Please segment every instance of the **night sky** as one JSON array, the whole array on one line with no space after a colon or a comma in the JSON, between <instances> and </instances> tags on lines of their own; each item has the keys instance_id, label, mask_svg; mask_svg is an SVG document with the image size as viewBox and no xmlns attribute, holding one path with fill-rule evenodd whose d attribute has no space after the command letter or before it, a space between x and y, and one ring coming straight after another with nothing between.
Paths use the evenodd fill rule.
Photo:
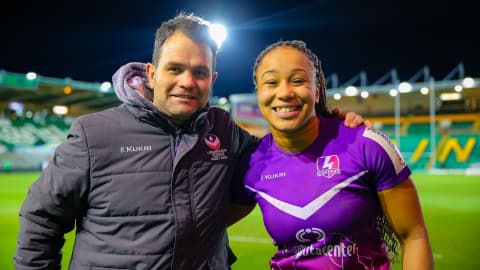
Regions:
<instances>
[{"instance_id":1,"label":"night sky","mask_svg":"<svg viewBox=\"0 0 480 270\"><path fill-rule=\"evenodd\" d=\"M150 62L155 31L162 21L169 19L181 11L192 12L207 19L225 24L228 30L228 37L217 60L218 79L214 87L214 95L223 96L233 93L252 92L251 69L256 56L266 45L279 40L300 39L306 41L309 46L320 58L326 75L337 73L341 84L365 70L370 84L393 68L397 69L400 79L407 80L427 64L436 80L441 80L462 61L467 75L480 78L480 48L478 40L480 22L475 17L474 1L432 1L428 0L406 1L337 0L317 1L169 1L106 1L12 1L9 7L2 6L0 21L2 28L2 37L0 43L0 69L23 73L34 70L41 75L87 81L108 81L118 67L130 61Z\"/></svg>"}]
</instances>

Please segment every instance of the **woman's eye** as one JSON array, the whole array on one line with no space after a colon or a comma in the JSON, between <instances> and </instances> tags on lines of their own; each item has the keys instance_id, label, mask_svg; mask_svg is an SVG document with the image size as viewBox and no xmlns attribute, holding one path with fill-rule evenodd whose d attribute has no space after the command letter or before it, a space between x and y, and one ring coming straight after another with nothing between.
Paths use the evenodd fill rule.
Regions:
<instances>
[{"instance_id":1,"label":"woman's eye","mask_svg":"<svg viewBox=\"0 0 480 270\"><path fill-rule=\"evenodd\" d=\"M274 85L278 82L271 80L267 81L263 84L270 85Z\"/></svg>"},{"instance_id":2,"label":"woman's eye","mask_svg":"<svg viewBox=\"0 0 480 270\"><path fill-rule=\"evenodd\" d=\"M303 79L294 79L293 82L295 85L300 85L304 83L306 81Z\"/></svg>"}]
</instances>

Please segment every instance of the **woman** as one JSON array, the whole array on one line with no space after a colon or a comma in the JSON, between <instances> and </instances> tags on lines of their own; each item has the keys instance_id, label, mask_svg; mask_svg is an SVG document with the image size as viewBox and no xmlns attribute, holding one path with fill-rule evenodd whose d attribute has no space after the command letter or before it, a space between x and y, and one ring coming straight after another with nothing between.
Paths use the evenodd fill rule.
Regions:
<instances>
[{"instance_id":1,"label":"woman","mask_svg":"<svg viewBox=\"0 0 480 270\"><path fill-rule=\"evenodd\" d=\"M254 68L254 81L257 91L259 108L269 124L271 134L266 135L250 157L244 180L247 191L259 204L267 230L272 237L278 250L270 261L271 269L391 269L389 255L394 257L397 250L397 237L400 243L403 269L433 269L432 253L416 190L411 178L411 172L396 148L384 134L364 126L353 128L346 128L340 119L332 118L326 103L324 78L318 58L300 41L282 41L269 46L258 56Z\"/></svg>"}]
</instances>

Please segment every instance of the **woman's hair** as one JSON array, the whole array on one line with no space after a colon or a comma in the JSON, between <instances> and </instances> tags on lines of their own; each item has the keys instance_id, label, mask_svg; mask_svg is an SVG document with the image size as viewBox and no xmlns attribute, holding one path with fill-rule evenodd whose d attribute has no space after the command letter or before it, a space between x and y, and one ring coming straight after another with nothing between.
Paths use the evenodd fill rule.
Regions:
<instances>
[{"instance_id":1,"label":"woman's hair","mask_svg":"<svg viewBox=\"0 0 480 270\"><path fill-rule=\"evenodd\" d=\"M320 86L319 91L320 95L318 103L316 103L315 108L316 114L317 116L330 117L333 115L328 108L326 97L326 83L319 58L308 48L305 42L298 40L292 40L290 41L279 41L270 45L263 50L257 57L253 69L253 80L255 88L257 88L256 79L256 72L260 63L263 59L266 54L276 48L281 46L294 48L302 52L307 55L315 70L315 77L316 81Z\"/></svg>"},{"instance_id":2,"label":"woman's hair","mask_svg":"<svg viewBox=\"0 0 480 270\"><path fill-rule=\"evenodd\" d=\"M377 229L381 237L383 238L386 250L387 250L389 258L391 263L396 263L399 259L400 251L399 242L397 237L389 223L386 218L383 212L379 212L381 213L377 217Z\"/></svg>"}]
</instances>

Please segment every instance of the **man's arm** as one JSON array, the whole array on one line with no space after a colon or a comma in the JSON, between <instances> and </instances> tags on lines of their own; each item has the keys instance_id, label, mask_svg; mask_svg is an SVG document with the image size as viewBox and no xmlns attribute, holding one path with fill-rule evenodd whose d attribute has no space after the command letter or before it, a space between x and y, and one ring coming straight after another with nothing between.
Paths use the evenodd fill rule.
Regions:
<instances>
[{"instance_id":1,"label":"man's arm","mask_svg":"<svg viewBox=\"0 0 480 270\"><path fill-rule=\"evenodd\" d=\"M344 123L346 127L354 128L359 126L363 124L367 126L369 128L373 128L373 124L372 122L368 120L364 120L362 116L354 112L346 112L348 113L341 112L339 108L334 108L332 111L333 116L345 120Z\"/></svg>"},{"instance_id":2,"label":"man's arm","mask_svg":"<svg viewBox=\"0 0 480 270\"><path fill-rule=\"evenodd\" d=\"M255 205L256 204L250 205L244 205L231 203L230 206L230 210L227 222L227 226L233 225L235 223L246 216L254 209Z\"/></svg>"},{"instance_id":3,"label":"man's arm","mask_svg":"<svg viewBox=\"0 0 480 270\"><path fill-rule=\"evenodd\" d=\"M17 242L17 248L14 258L15 269L61 269L61 249L64 243L64 234L74 229L75 219L79 216L88 188L88 155L83 138L77 135L82 133L80 127L72 125L66 142L57 147L53 159L37 181L31 187L20 211L20 227Z\"/></svg>"}]
</instances>

